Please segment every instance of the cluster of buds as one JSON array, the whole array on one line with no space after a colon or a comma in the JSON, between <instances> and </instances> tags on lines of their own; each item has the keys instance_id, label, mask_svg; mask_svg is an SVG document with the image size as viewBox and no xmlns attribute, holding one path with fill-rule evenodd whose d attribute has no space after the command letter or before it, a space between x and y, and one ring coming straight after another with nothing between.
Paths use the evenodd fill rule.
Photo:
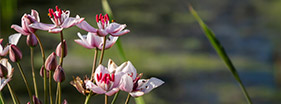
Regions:
<instances>
[{"instance_id":1,"label":"cluster of buds","mask_svg":"<svg viewBox=\"0 0 281 104\"><path fill-rule=\"evenodd\" d=\"M5 58L1 58L3 59L0 59L0 81L1 79L0 88L0 92L3 88L12 78L14 70L14 68L12 68L11 64L7 61L9 60Z\"/></svg>"},{"instance_id":2,"label":"cluster of buds","mask_svg":"<svg viewBox=\"0 0 281 104\"><path fill-rule=\"evenodd\" d=\"M65 79L65 75L64 70L61 66L57 64L56 56L57 58L57 56L55 52L54 52L50 54L46 60L45 65L46 70L48 75L50 71L54 72L53 77L53 79L57 82L63 82ZM43 76L43 72L44 68L42 65L41 72L41 76Z\"/></svg>"}]
</instances>

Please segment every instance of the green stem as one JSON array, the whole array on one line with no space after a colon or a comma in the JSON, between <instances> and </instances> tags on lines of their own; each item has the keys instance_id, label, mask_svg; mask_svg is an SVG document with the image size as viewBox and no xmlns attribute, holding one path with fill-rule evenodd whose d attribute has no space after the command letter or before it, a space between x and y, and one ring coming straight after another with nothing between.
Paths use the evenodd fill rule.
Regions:
<instances>
[{"instance_id":1,"label":"green stem","mask_svg":"<svg viewBox=\"0 0 281 104\"><path fill-rule=\"evenodd\" d=\"M17 62L17 65L20 71L22 77L24 81L29 95L31 103L33 104L33 101L32 103L33 99L32 94L28 83L26 79L26 77L19 62Z\"/></svg>"},{"instance_id":2,"label":"green stem","mask_svg":"<svg viewBox=\"0 0 281 104\"><path fill-rule=\"evenodd\" d=\"M106 38L108 37L104 36L103 44L104 42L103 47L101 51L101 54L99 62L99 64L101 64L103 59L105 48L106 42Z\"/></svg>"},{"instance_id":3,"label":"green stem","mask_svg":"<svg viewBox=\"0 0 281 104\"><path fill-rule=\"evenodd\" d=\"M58 104L58 100L59 92L59 86L57 84L56 96L55 104Z\"/></svg>"},{"instance_id":4,"label":"green stem","mask_svg":"<svg viewBox=\"0 0 281 104\"><path fill-rule=\"evenodd\" d=\"M53 104L52 93L52 71L49 71L49 94L50 100L50 104Z\"/></svg>"},{"instance_id":5,"label":"green stem","mask_svg":"<svg viewBox=\"0 0 281 104\"><path fill-rule=\"evenodd\" d=\"M120 91L118 91L115 95L111 103L112 104L114 104L118 96Z\"/></svg>"},{"instance_id":6,"label":"green stem","mask_svg":"<svg viewBox=\"0 0 281 104\"><path fill-rule=\"evenodd\" d=\"M44 84L44 103L47 104L48 104L48 99L47 96L48 98L47 84L47 74L45 73L47 73L45 68L44 66L43 72L44 76L43 80ZM38 41L40 48L43 62L43 66L45 63L46 58L45 60L45 54L43 46L41 41L37 34L35 34L36 37Z\"/></svg>"},{"instance_id":7,"label":"green stem","mask_svg":"<svg viewBox=\"0 0 281 104\"><path fill-rule=\"evenodd\" d=\"M91 79L95 78L94 77L94 75L96 64L98 53L98 48L96 48L95 51L93 64L91 76Z\"/></svg>"},{"instance_id":8,"label":"green stem","mask_svg":"<svg viewBox=\"0 0 281 104\"><path fill-rule=\"evenodd\" d=\"M9 82L7 85L10 92L10 94L12 98L14 104L17 104L15 98L14 99L14 94L9 84Z\"/></svg>"},{"instance_id":9,"label":"green stem","mask_svg":"<svg viewBox=\"0 0 281 104\"><path fill-rule=\"evenodd\" d=\"M61 40L61 55L59 64L62 68L63 62L63 60L64 56L63 58L64 54L64 49L65 45L63 41L63 32L61 30L60 34Z\"/></svg>"},{"instance_id":10,"label":"green stem","mask_svg":"<svg viewBox=\"0 0 281 104\"><path fill-rule=\"evenodd\" d=\"M30 51L31 57L30 55L31 59L31 63L32 75L34 87L35 95L38 99L39 98L38 95L37 86L35 74L34 69L34 48L32 47L30 47Z\"/></svg>"},{"instance_id":11,"label":"green stem","mask_svg":"<svg viewBox=\"0 0 281 104\"><path fill-rule=\"evenodd\" d=\"M107 104L108 100L108 96L106 94L105 96L105 104Z\"/></svg>"},{"instance_id":12,"label":"green stem","mask_svg":"<svg viewBox=\"0 0 281 104\"><path fill-rule=\"evenodd\" d=\"M4 102L4 100L2 96L2 92L0 92L0 96L1 102L2 104L6 104Z\"/></svg>"},{"instance_id":13,"label":"green stem","mask_svg":"<svg viewBox=\"0 0 281 104\"><path fill-rule=\"evenodd\" d=\"M128 104L130 99L130 94L128 94L125 104Z\"/></svg>"},{"instance_id":14,"label":"green stem","mask_svg":"<svg viewBox=\"0 0 281 104\"><path fill-rule=\"evenodd\" d=\"M61 104L61 82L58 82L59 95L58 93L59 96L58 97L58 104Z\"/></svg>"},{"instance_id":15,"label":"green stem","mask_svg":"<svg viewBox=\"0 0 281 104\"><path fill-rule=\"evenodd\" d=\"M85 100L84 104L88 104L90 98L92 94L92 92L89 93L91 94L88 94Z\"/></svg>"}]
</instances>

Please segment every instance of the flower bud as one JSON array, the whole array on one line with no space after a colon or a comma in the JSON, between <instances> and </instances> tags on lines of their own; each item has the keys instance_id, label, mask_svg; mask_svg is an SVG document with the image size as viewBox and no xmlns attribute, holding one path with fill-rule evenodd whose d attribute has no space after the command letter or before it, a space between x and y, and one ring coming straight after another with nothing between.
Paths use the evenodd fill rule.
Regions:
<instances>
[{"instance_id":1,"label":"flower bud","mask_svg":"<svg viewBox=\"0 0 281 104\"><path fill-rule=\"evenodd\" d=\"M65 98L62 104L68 104L67 100Z\"/></svg>"},{"instance_id":2,"label":"flower bud","mask_svg":"<svg viewBox=\"0 0 281 104\"><path fill-rule=\"evenodd\" d=\"M39 100L41 99L36 98L38 97L33 96L33 100L34 104L41 104L43 103Z\"/></svg>"},{"instance_id":3,"label":"flower bud","mask_svg":"<svg viewBox=\"0 0 281 104\"><path fill-rule=\"evenodd\" d=\"M6 77L8 73L8 71L6 67L4 65L0 64L0 78Z\"/></svg>"},{"instance_id":4,"label":"flower bud","mask_svg":"<svg viewBox=\"0 0 281 104\"><path fill-rule=\"evenodd\" d=\"M40 70L40 76L43 77L44 77L44 70L45 68L43 64ZM50 71L46 70L46 74L47 80L49 77L49 72Z\"/></svg>"},{"instance_id":5,"label":"flower bud","mask_svg":"<svg viewBox=\"0 0 281 104\"><path fill-rule=\"evenodd\" d=\"M62 46L61 42L60 42L57 47L56 50L56 55L60 57L61 57L62 49L61 51L61 46ZM63 40L64 48L64 53L63 57L65 57L67 54L67 45L65 40Z\"/></svg>"},{"instance_id":6,"label":"flower bud","mask_svg":"<svg viewBox=\"0 0 281 104\"><path fill-rule=\"evenodd\" d=\"M55 70L57 66L56 55L54 52L50 54L46 60L45 65L46 70L51 71L55 71Z\"/></svg>"},{"instance_id":7,"label":"flower bud","mask_svg":"<svg viewBox=\"0 0 281 104\"><path fill-rule=\"evenodd\" d=\"M34 34L30 34L29 36L28 34L26 41L27 45L31 47L35 47L38 43L36 36Z\"/></svg>"},{"instance_id":8,"label":"flower bud","mask_svg":"<svg viewBox=\"0 0 281 104\"><path fill-rule=\"evenodd\" d=\"M18 47L16 45L12 44L11 46L10 44L9 51L9 57L12 62L17 62L21 60L22 58L22 53Z\"/></svg>"},{"instance_id":9,"label":"flower bud","mask_svg":"<svg viewBox=\"0 0 281 104\"><path fill-rule=\"evenodd\" d=\"M63 68L59 65L58 65L54 73L53 77L56 82L63 82L65 79L65 74Z\"/></svg>"}]
</instances>

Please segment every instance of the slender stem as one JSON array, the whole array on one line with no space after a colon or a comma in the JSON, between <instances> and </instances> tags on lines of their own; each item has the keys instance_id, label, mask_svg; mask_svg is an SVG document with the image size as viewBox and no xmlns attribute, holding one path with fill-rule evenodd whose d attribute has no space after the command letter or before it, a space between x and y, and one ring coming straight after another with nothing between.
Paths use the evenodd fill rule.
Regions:
<instances>
[{"instance_id":1,"label":"slender stem","mask_svg":"<svg viewBox=\"0 0 281 104\"><path fill-rule=\"evenodd\" d=\"M53 104L52 93L52 71L49 71L49 94L50 100L50 104Z\"/></svg>"},{"instance_id":2,"label":"slender stem","mask_svg":"<svg viewBox=\"0 0 281 104\"><path fill-rule=\"evenodd\" d=\"M33 104L32 100L33 102L33 100L31 91L28 83L26 79L26 77L19 62L17 62L17 65L19 69L21 74L26 86L30 99L31 103Z\"/></svg>"},{"instance_id":3,"label":"slender stem","mask_svg":"<svg viewBox=\"0 0 281 104\"><path fill-rule=\"evenodd\" d=\"M57 84L56 96L55 104L58 104L58 100L59 92L59 86Z\"/></svg>"},{"instance_id":4,"label":"slender stem","mask_svg":"<svg viewBox=\"0 0 281 104\"><path fill-rule=\"evenodd\" d=\"M38 96L37 85L36 81L34 69L34 48L32 47L30 47L30 52L31 56L29 57L31 57L30 61L31 59L31 64L32 74L33 82L35 94L35 95L38 99Z\"/></svg>"},{"instance_id":5,"label":"slender stem","mask_svg":"<svg viewBox=\"0 0 281 104\"><path fill-rule=\"evenodd\" d=\"M105 104L107 104L108 100L108 96L106 94L105 96Z\"/></svg>"},{"instance_id":6,"label":"slender stem","mask_svg":"<svg viewBox=\"0 0 281 104\"><path fill-rule=\"evenodd\" d=\"M9 82L7 85L10 92L10 94L12 98L14 104L17 104L14 96L14 93L9 84Z\"/></svg>"},{"instance_id":7,"label":"slender stem","mask_svg":"<svg viewBox=\"0 0 281 104\"><path fill-rule=\"evenodd\" d=\"M118 96L120 91L118 91L115 95L111 103L112 104L114 104Z\"/></svg>"},{"instance_id":8,"label":"slender stem","mask_svg":"<svg viewBox=\"0 0 281 104\"><path fill-rule=\"evenodd\" d=\"M101 64L103 59L105 47L106 43L106 38L108 37L104 36L103 44L104 42L103 47L101 51L101 54L99 62L99 64Z\"/></svg>"},{"instance_id":9,"label":"slender stem","mask_svg":"<svg viewBox=\"0 0 281 104\"><path fill-rule=\"evenodd\" d=\"M92 91L90 94L89 93L85 100L84 104L88 104L90 98L92 94L91 95Z\"/></svg>"},{"instance_id":10,"label":"slender stem","mask_svg":"<svg viewBox=\"0 0 281 104\"><path fill-rule=\"evenodd\" d=\"M63 60L64 56L63 58L64 54L64 49L65 45L63 41L63 32L61 30L60 34L61 40L61 55L59 64L62 68L63 62Z\"/></svg>"},{"instance_id":11,"label":"slender stem","mask_svg":"<svg viewBox=\"0 0 281 104\"><path fill-rule=\"evenodd\" d=\"M96 64L98 53L98 48L96 48L95 51L93 64L91 76L91 79L95 78L94 77L94 75Z\"/></svg>"},{"instance_id":12,"label":"slender stem","mask_svg":"<svg viewBox=\"0 0 281 104\"><path fill-rule=\"evenodd\" d=\"M58 82L57 86L58 84L58 104L61 104L61 82Z\"/></svg>"},{"instance_id":13,"label":"slender stem","mask_svg":"<svg viewBox=\"0 0 281 104\"><path fill-rule=\"evenodd\" d=\"M131 94L128 94L125 104L128 104L131 96L129 95Z\"/></svg>"},{"instance_id":14,"label":"slender stem","mask_svg":"<svg viewBox=\"0 0 281 104\"><path fill-rule=\"evenodd\" d=\"M0 92L0 96L1 102L2 104L6 104L4 102L4 100L2 96L2 92Z\"/></svg>"},{"instance_id":15,"label":"slender stem","mask_svg":"<svg viewBox=\"0 0 281 104\"><path fill-rule=\"evenodd\" d=\"M47 96L48 98L47 84L47 76L45 66L43 70L45 70L43 72L44 76L43 80L44 84L44 103L47 104L48 102L47 98L48 100ZM34 33L38 41L40 48L43 62L43 66L44 64L46 59L45 58L45 54L43 46L41 41L37 34Z\"/></svg>"}]
</instances>

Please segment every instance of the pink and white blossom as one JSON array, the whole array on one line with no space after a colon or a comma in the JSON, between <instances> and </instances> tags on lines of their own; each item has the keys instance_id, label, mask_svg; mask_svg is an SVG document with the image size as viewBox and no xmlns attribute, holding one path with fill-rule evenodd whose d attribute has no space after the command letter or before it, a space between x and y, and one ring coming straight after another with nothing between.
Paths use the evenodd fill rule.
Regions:
<instances>
[{"instance_id":1,"label":"pink and white blossom","mask_svg":"<svg viewBox=\"0 0 281 104\"><path fill-rule=\"evenodd\" d=\"M105 37L102 37L99 36L95 33L88 32L88 34L86 35L81 35L81 33L77 33L77 34L80 39L75 39L74 41L84 47L90 49L92 49L96 47L101 50L103 47L103 43L105 42L103 42ZM117 40L119 38L117 37L110 36L106 37L107 38L105 46L105 49L107 49L113 46Z\"/></svg>"},{"instance_id":2,"label":"pink and white blossom","mask_svg":"<svg viewBox=\"0 0 281 104\"><path fill-rule=\"evenodd\" d=\"M1 80L0 85L0 92L4 87L12 78L14 70L11 65L8 61L8 59L4 58L3 57L0 61L0 65L1 63L5 68L6 66L6 68L8 71L8 73L6 77L0 77L0 82Z\"/></svg>"},{"instance_id":3,"label":"pink and white blossom","mask_svg":"<svg viewBox=\"0 0 281 104\"><path fill-rule=\"evenodd\" d=\"M37 30L29 26L31 24L36 22L40 22L39 13L35 10L31 10L31 14L24 14L21 19L21 26L16 25L12 25L11 28L15 29L16 31L24 35L26 35L35 34L33 33Z\"/></svg>"},{"instance_id":4,"label":"pink and white blossom","mask_svg":"<svg viewBox=\"0 0 281 104\"><path fill-rule=\"evenodd\" d=\"M84 18L80 18L77 14L75 18L73 17L69 17L70 13L70 11L68 10L65 11L58 8L58 6L56 6L56 11L52 10L54 9L49 9L49 14L48 14L50 18L53 23L54 24L45 24L40 22L36 22L30 25L33 29L34 28L42 30L47 30L51 33L57 33L61 32L64 28L68 28L80 23L84 20Z\"/></svg>"},{"instance_id":5,"label":"pink and white blossom","mask_svg":"<svg viewBox=\"0 0 281 104\"><path fill-rule=\"evenodd\" d=\"M131 96L136 97L141 96L147 93L148 93L155 88L158 87L164 83L163 81L157 78L153 77L149 79L139 79L142 77L142 73L138 75L137 76L137 72L135 68L130 61L128 61L126 66L122 69L122 72L127 73L123 75L120 81L120 85L119 86L120 90L122 90L129 93Z\"/></svg>"},{"instance_id":6,"label":"pink and white blossom","mask_svg":"<svg viewBox=\"0 0 281 104\"><path fill-rule=\"evenodd\" d=\"M109 17L107 13L104 17L101 13L100 15L96 15L96 20L98 27L98 29L96 29L90 25L85 21L84 21L79 24L77 24L78 27L86 31L95 33L96 31L97 35L98 35L103 37L109 34L112 36L120 36L125 34L131 31L127 29L125 29L126 25L127 24L119 24L115 22L112 22L111 24Z\"/></svg>"},{"instance_id":7,"label":"pink and white blossom","mask_svg":"<svg viewBox=\"0 0 281 104\"><path fill-rule=\"evenodd\" d=\"M89 89L95 93L100 94L105 94L109 96L110 96L114 94L119 91L119 83L122 75L124 75L124 73L120 71L125 65L121 64L123 65L118 66L111 60L109 60L108 64L108 68L104 67L103 65L99 65L96 70L94 74L95 85L91 80L85 81L86 85L86 88Z\"/></svg>"}]
</instances>

